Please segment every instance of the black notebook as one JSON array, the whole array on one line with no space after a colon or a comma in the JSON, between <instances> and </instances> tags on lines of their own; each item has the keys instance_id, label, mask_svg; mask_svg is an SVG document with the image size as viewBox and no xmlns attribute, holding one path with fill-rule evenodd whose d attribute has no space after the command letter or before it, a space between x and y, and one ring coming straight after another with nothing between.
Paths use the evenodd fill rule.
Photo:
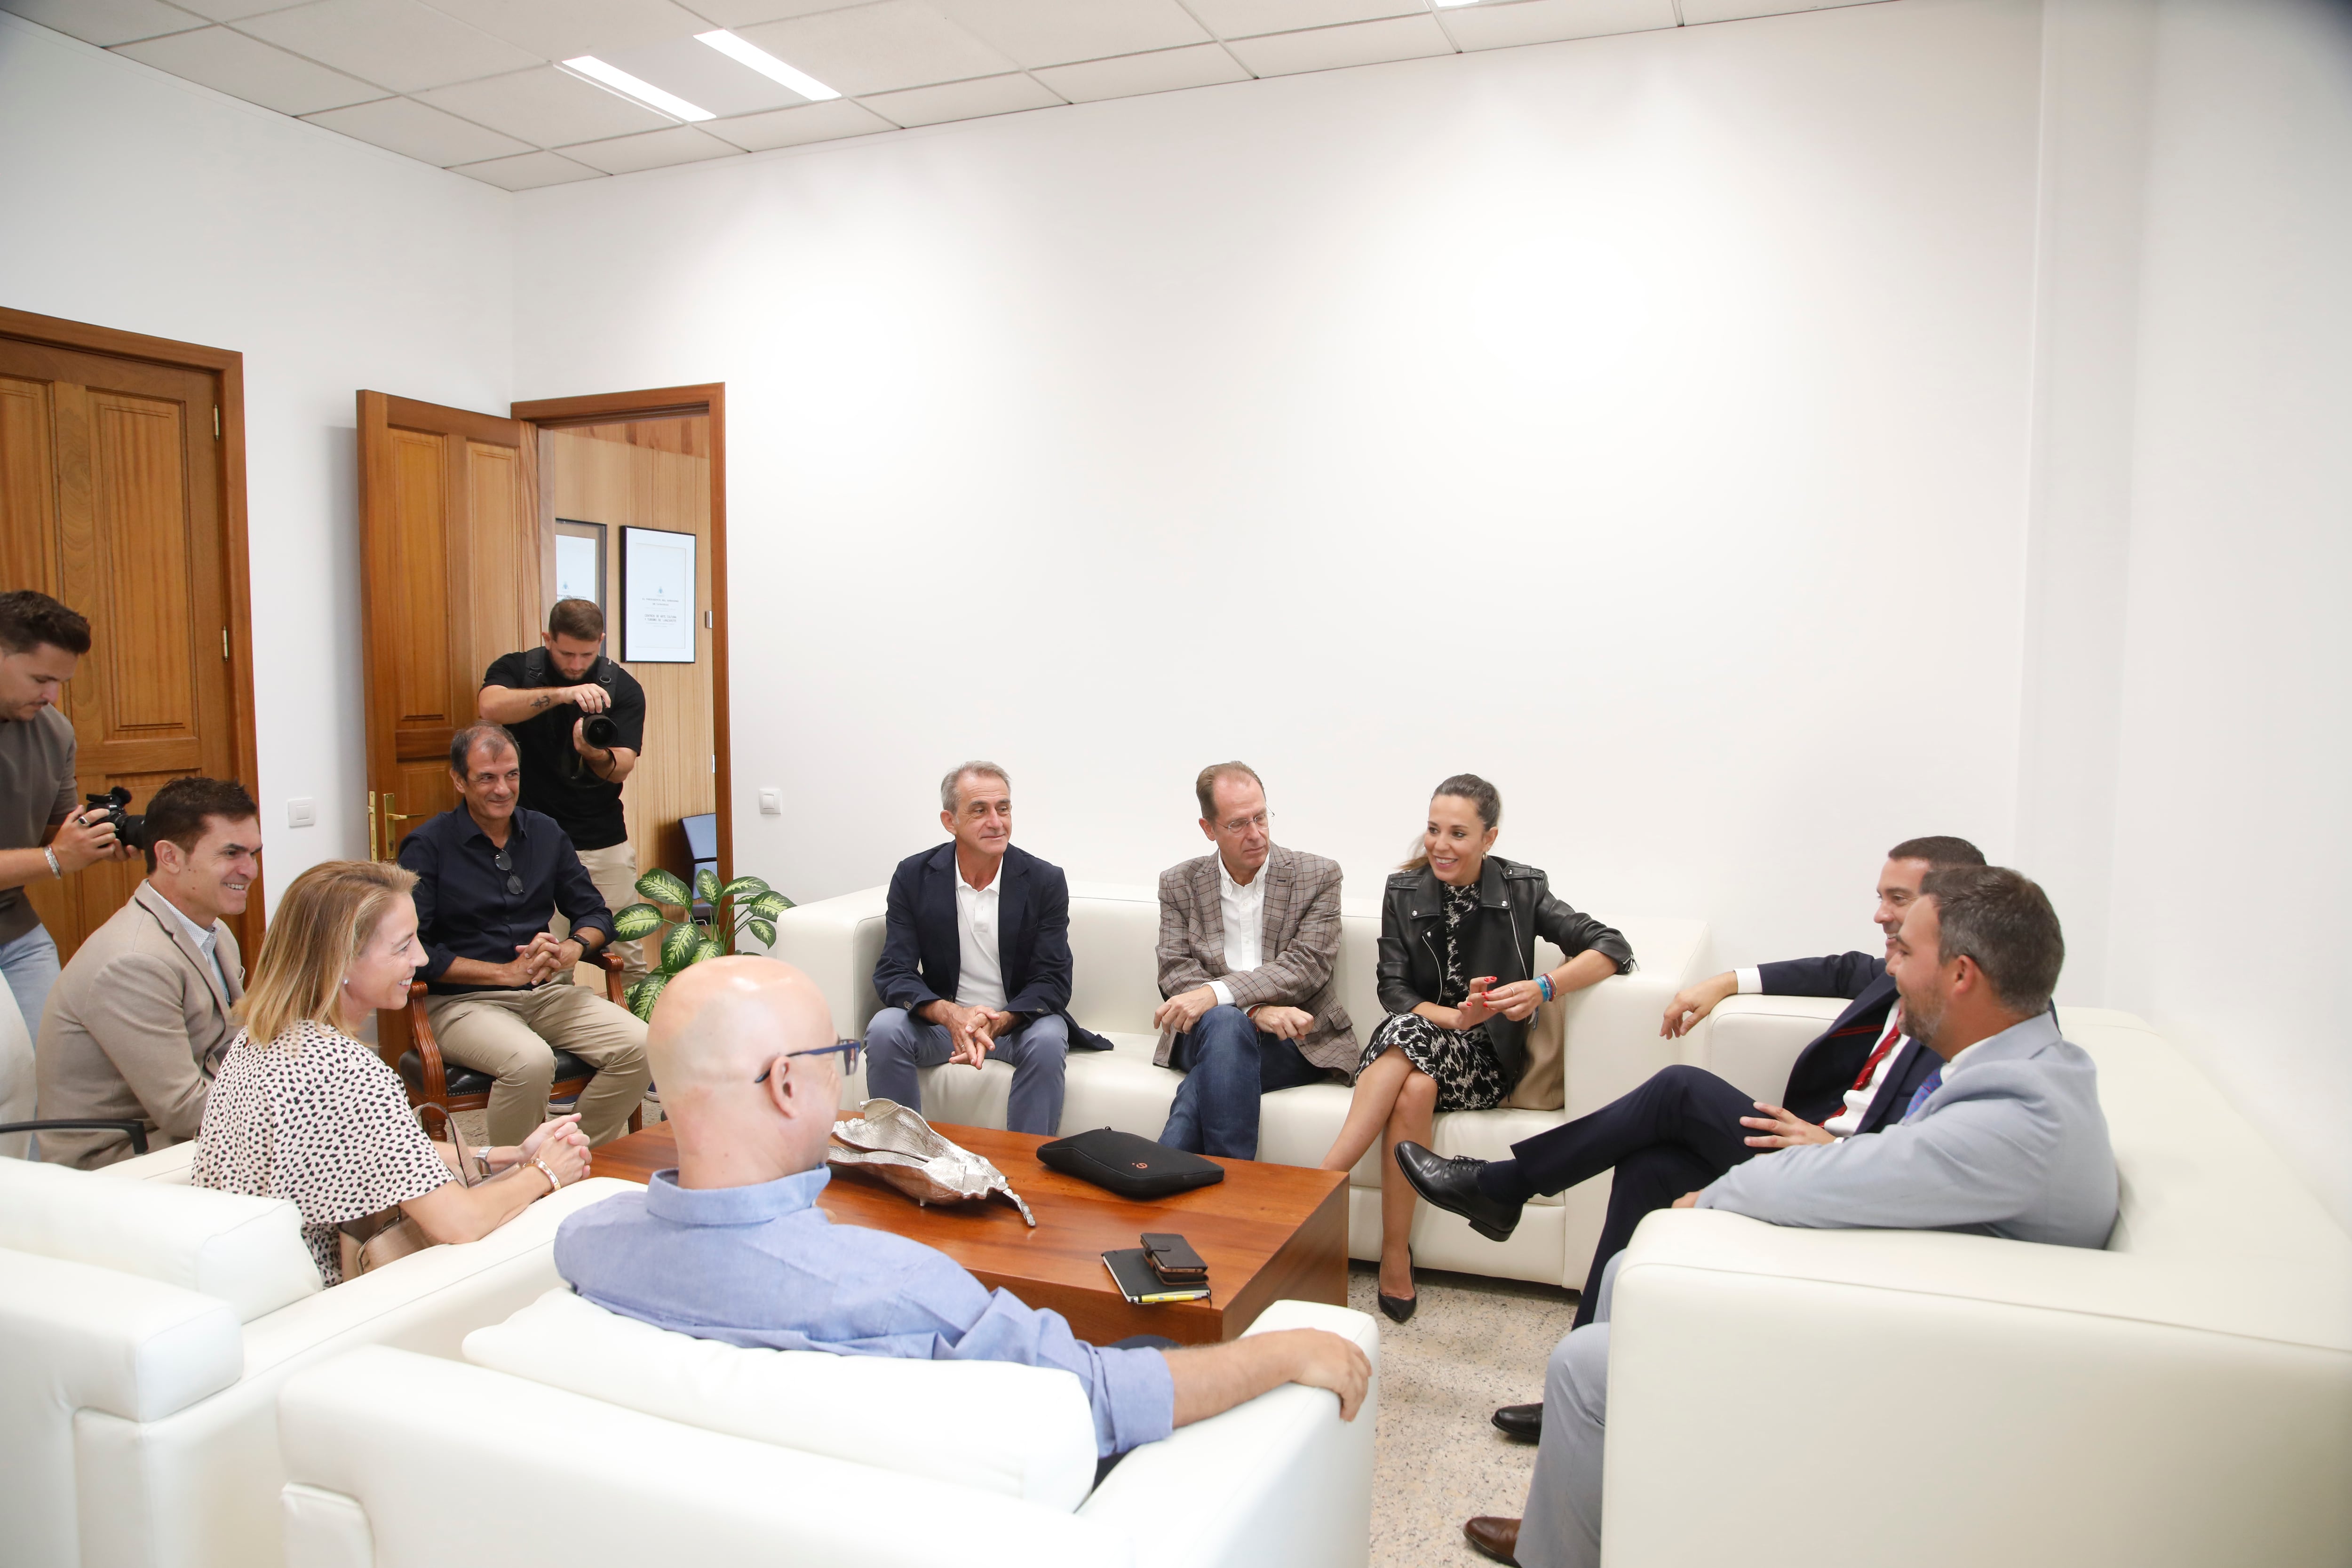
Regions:
<instances>
[{"instance_id":1,"label":"black notebook","mask_svg":"<svg viewBox=\"0 0 2352 1568\"><path fill-rule=\"evenodd\" d=\"M1162 1281L1150 1265L1143 1247L1111 1250L1102 1254L1103 1261L1129 1303L1139 1305L1204 1300L1212 1295L1208 1283L1171 1285Z\"/></svg>"}]
</instances>

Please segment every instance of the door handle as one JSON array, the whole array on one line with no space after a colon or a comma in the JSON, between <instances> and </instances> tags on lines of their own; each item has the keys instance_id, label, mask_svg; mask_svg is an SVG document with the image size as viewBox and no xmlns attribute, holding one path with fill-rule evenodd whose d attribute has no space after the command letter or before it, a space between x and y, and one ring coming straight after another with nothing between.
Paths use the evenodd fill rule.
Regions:
<instances>
[{"instance_id":1,"label":"door handle","mask_svg":"<svg viewBox=\"0 0 2352 1568\"><path fill-rule=\"evenodd\" d=\"M377 792L370 791L368 795L368 824L370 837L370 861L382 861Z\"/></svg>"}]
</instances>

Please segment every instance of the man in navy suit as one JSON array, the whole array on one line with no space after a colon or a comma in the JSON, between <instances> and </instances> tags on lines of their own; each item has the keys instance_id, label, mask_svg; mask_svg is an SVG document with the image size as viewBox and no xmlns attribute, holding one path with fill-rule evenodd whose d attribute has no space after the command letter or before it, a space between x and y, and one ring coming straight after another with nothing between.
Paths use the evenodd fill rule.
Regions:
<instances>
[{"instance_id":1,"label":"man in navy suit","mask_svg":"<svg viewBox=\"0 0 2352 1568\"><path fill-rule=\"evenodd\" d=\"M1613 1168L1610 1204L1575 1321L1578 1328L1594 1320L1603 1272L1645 1215L1714 1181L1757 1152L1873 1133L1900 1120L1911 1095L1940 1059L1904 1034L1895 988L1883 955L1855 952L1723 973L1677 994L1666 1009L1660 1033L1669 1038L1684 1035L1728 994L1751 994L1845 997L1850 1004L1794 1062L1780 1106L1755 1100L1712 1073L1685 1064L1669 1067L1611 1105L1514 1145L1512 1160L1442 1159L1416 1143L1399 1143L1397 1161L1423 1199L1468 1219L1478 1232L1498 1241L1509 1236L1530 1196L1554 1194ZM1876 920L1891 946L1929 870L1986 863L1968 840L1941 836L1908 839L1891 849L1878 882ZM1512 1436L1536 1439L1542 1406L1531 1404L1498 1409L1494 1424Z\"/></svg>"},{"instance_id":2,"label":"man in navy suit","mask_svg":"<svg viewBox=\"0 0 2352 1568\"><path fill-rule=\"evenodd\" d=\"M992 1054L1013 1067L1008 1121L1011 1131L1051 1135L1058 1130L1071 1026L1066 1013L1072 980L1066 879L1061 869L1011 846L1010 779L995 763L975 761L954 769L941 781L942 821L953 841L900 861L889 885L885 943L873 977L882 1006L866 1026L867 1085L873 1094L920 1110L918 1068L957 1060L979 1068Z\"/></svg>"}]
</instances>

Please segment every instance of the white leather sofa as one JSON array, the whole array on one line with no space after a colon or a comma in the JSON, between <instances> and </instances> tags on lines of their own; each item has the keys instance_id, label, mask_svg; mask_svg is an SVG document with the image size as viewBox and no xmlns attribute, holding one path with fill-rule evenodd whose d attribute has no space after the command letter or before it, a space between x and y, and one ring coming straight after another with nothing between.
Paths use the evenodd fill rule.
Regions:
<instances>
[{"instance_id":1,"label":"white leather sofa","mask_svg":"<svg viewBox=\"0 0 2352 1568\"><path fill-rule=\"evenodd\" d=\"M1622 1267L1613 1303L1603 1560L1612 1564L1814 1565L1823 1556L1916 1568L2207 1568L2224 1563L2312 1568L2352 1563L2352 1241L2184 1056L2130 1014L2062 1007L2063 1032L2095 1057L2121 1177L2120 1222L2104 1252L1937 1233L1784 1230L1717 1211L1661 1212L1643 1222ZM1795 1053L1839 1005L1789 998L1730 999L1691 1037L1696 1058L1755 1093L1777 1090Z\"/></svg>"},{"instance_id":2,"label":"white leather sofa","mask_svg":"<svg viewBox=\"0 0 2352 1568\"><path fill-rule=\"evenodd\" d=\"M1312 1325L1351 1336L1375 1361L1373 1390L1353 1423L1342 1423L1331 1394L1291 1384L1129 1454L1096 1489L1093 1425L1077 1382L1064 1372L1007 1364L908 1362L738 1349L624 1320L558 1289L501 1325L467 1337L465 1365L376 1347L354 1352L293 1378L280 1398L287 1568L442 1568L454 1559L514 1568L633 1568L674 1563L1003 1568L1360 1568L1368 1559L1379 1334L1364 1314L1320 1304L1277 1301L1249 1332Z\"/></svg>"},{"instance_id":3,"label":"white leather sofa","mask_svg":"<svg viewBox=\"0 0 2352 1568\"><path fill-rule=\"evenodd\" d=\"M1557 1002L1565 1014L1565 1109L1547 1111L1509 1109L1439 1115L1433 1132L1438 1153L1502 1158L1509 1144L1605 1104L1685 1056L1680 1043L1659 1037L1659 1022L1673 994L1704 973L1709 938L1705 921L1622 916L1600 910L1633 944L1637 969ZM1160 1132L1181 1075L1151 1065L1156 1044L1158 901L1152 889L1073 884L1070 910L1074 1018L1116 1042L1112 1053L1070 1052L1062 1132L1108 1126L1153 1138ZM1412 1236L1417 1263L1427 1267L1580 1288L1606 1208L1606 1179L1532 1204L1508 1243L1488 1242L1454 1216L1421 1205ZM887 889L877 888L785 911L772 952L808 973L825 993L838 1030L859 1038L879 1005L871 980L883 939ZM1260 1159L1307 1167L1319 1164L1343 1123L1349 1091L1340 1085L1311 1085L1269 1096L1262 1114ZM923 1111L934 1121L1003 1128L1006 1121L1011 1068L992 1062L980 1071L950 1065L922 1073ZM1351 901L1344 910L1339 991L1362 1042L1384 1015L1376 994L1378 905ZM1356 1258L1378 1257L1381 1151L1377 1142L1350 1173L1349 1247ZM1561 957L1549 942L1537 943L1538 965L1557 965ZM844 1089L850 1104L865 1093L861 1079Z\"/></svg>"},{"instance_id":4,"label":"white leather sofa","mask_svg":"<svg viewBox=\"0 0 2352 1568\"><path fill-rule=\"evenodd\" d=\"M278 1560L281 1473L274 1413L278 1392L291 1373L356 1345L383 1344L452 1357L467 1331L502 1319L556 1282L550 1254L555 1226L565 1215L629 1185L592 1179L549 1198L478 1243L432 1248L331 1290L322 1290L291 1204L186 1186L187 1144L95 1173L0 1159L0 1560L25 1568L231 1568Z\"/></svg>"}]
</instances>

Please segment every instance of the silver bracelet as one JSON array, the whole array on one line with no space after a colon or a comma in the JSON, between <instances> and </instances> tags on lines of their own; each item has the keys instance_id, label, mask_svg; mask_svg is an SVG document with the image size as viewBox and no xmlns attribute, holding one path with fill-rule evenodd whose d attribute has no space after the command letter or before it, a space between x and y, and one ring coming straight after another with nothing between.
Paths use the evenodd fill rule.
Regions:
<instances>
[{"instance_id":1,"label":"silver bracelet","mask_svg":"<svg viewBox=\"0 0 2352 1568\"><path fill-rule=\"evenodd\" d=\"M64 872L52 847L45 847L43 851L48 866L55 879L62 879Z\"/></svg>"}]
</instances>

